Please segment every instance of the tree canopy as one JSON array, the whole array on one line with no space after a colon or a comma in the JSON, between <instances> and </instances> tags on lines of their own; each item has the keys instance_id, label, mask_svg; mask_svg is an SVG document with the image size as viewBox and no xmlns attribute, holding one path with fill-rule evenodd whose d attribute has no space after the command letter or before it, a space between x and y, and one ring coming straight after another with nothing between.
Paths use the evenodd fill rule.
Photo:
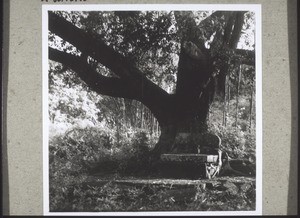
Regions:
<instances>
[{"instance_id":1,"label":"tree canopy","mask_svg":"<svg viewBox=\"0 0 300 218\"><path fill-rule=\"evenodd\" d=\"M167 134L174 141L175 133L190 131L203 131L201 127L195 127L194 123L205 124L208 112L209 105L215 93L222 95L226 92L226 76L236 77L235 71L242 66L250 82L254 79L255 53L254 34L255 26L254 13L247 11L88 11L74 11L70 12L62 11L49 12L49 59L53 61L49 74L50 90L52 82L62 80L70 86L77 86L105 96L118 97L139 101L148 108L158 121L162 129L162 135ZM56 75L58 73L65 74L62 78ZM163 140L165 145L173 142ZM56 61L62 65L54 64ZM99 98L95 96L91 99Z\"/></svg>"}]
</instances>

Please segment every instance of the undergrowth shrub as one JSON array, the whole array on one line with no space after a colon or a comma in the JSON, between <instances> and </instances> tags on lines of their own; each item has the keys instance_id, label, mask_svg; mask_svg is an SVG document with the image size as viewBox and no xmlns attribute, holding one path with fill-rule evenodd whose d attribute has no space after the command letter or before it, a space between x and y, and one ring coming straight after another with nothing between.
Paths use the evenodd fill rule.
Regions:
<instances>
[{"instance_id":1,"label":"undergrowth shrub","mask_svg":"<svg viewBox=\"0 0 300 218\"><path fill-rule=\"evenodd\" d=\"M109 159L110 155L110 150L107 148L111 147L111 143L108 133L99 129L90 127L85 129L74 128L65 134L52 137L49 142L49 179L50 185L49 189L50 199L50 208L63 203L68 199L69 191L68 187L80 183L85 180L87 176L87 172L99 162L99 160L103 161Z\"/></svg>"},{"instance_id":2,"label":"undergrowth shrub","mask_svg":"<svg viewBox=\"0 0 300 218\"><path fill-rule=\"evenodd\" d=\"M225 127L221 125L210 125L210 131L215 133L219 135L221 139L222 143L222 149L226 151L229 155L230 157L240 159L247 159L253 162L255 162L256 158L255 151L256 144L255 137L255 128L252 132L248 131L243 131L240 129L233 127Z\"/></svg>"},{"instance_id":3,"label":"undergrowth shrub","mask_svg":"<svg viewBox=\"0 0 300 218\"><path fill-rule=\"evenodd\" d=\"M74 128L62 135L58 135L51 138L49 142L49 172L51 208L55 208L55 205L63 204L70 195L70 187L73 187L74 191L80 192L80 187L74 186L84 181L90 173L103 173L105 174L116 173L124 175L139 174L146 174L149 166L148 161L149 151L151 147L151 141L149 136L146 132L141 130L137 131L129 137L124 134L119 136L117 145L113 130L107 129L101 129L93 127L83 129L79 128Z\"/></svg>"},{"instance_id":4,"label":"undergrowth shrub","mask_svg":"<svg viewBox=\"0 0 300 218\"><path fill-rule=\"evenodd\" d=\"M124 145L120 150L117 155L118 155L120 163L119 172L121 174L143 174L147 173L149 166L149 159L150 149L151 147L149 137L145 131L137 131L133 136L131 139L131 143L128 145Z\"/></svg>"},{"instance_id":5,"label":"undergrowth shrub","mask_svg":"<svg viewBox=\"0 0 300 218\"><path fill-rule=\"evenodd\" d=\"M50 195L50 211L57 211L91 212L102 211L158 211L209 210L251 210L255 201L255 188L251 188L243 192L226 191L221 192L217 190L208 190L204 191L198 190L196 194L190 198L185 198L186 192L176 198L171 192L165 190L148 187L126 187L118 185L112 183L108 183L100 187L86 184L88 175L92 172L113 172L119 175L149 175L149 153L154 144L152 137L142 130L136 131L129 136L125 134L119 135L117 146L113 131L109 129L100 129L92 127L83 129L75 128L63 135L57 136L52 138L49 143L49 165ZM246 158L248 154L254 154L255 142L253 135L237 135L234 129L222 128L219 127L212 130L221 136L223 147L234 157L241 157Z\"/></svg>"},{"instance_id":6,"label":"undergrowth shrub","mask_svg":"<svg viewBox=\"0 0 300 218\"><path fill-rule=\"evenodd\" d=\"M200 186L187 188L164 188L151 185L137 186L125 186L121 184L114 184L113 182L109 182L101 186L89 186L79 185L69 186L65 194L67 198L63 203L58 205L51 211L78 212L92 212L115 211L235 211L242 210L246 211L255 209L255 185L248 183L246 183L239 188L234 185L234 183L228 182L222 186L222 191L215 189L204 189Z\"/></svg>"},{"instance_id":7,"label":"undergrowth shrub","mask_svg":"<svg viewBox=\"0 0 300 218\"><path fill-rule=\"evenodd\" d=\"M255 193L255 187L253 184L249 184L245 183L240 190L235 184L230 182L227 182L221 187L224 190L210 189L204 189L200 186L197 187L197 189L194 200L188 204L188 209L192 210L203 211L235 211L244 210L246 211L255 209L256 196Z\"/></svg>"}]
</instances>

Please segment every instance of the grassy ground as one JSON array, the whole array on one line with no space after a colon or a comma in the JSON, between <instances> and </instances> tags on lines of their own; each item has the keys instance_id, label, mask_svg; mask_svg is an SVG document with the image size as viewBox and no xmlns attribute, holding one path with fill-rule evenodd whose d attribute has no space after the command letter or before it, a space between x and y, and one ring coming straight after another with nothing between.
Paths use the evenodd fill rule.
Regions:
<instances>
[{"instance_id":1,"label":"grassy ground","mask_svg":"<svg viewBox=\"0 0 300 218\"><path fill-rule=\"evenodd\" d=\"M70 185L64 189L64 201L51 205L51 211L80 212L120 211L244 211L255 210L255 180L252 178L245 178L241 177L235 178L220 178L212 180L184 180L162 179L138 179L133 177L127 178L109 178L89 177L83 183Z\"/></svg>"}]
</instances>

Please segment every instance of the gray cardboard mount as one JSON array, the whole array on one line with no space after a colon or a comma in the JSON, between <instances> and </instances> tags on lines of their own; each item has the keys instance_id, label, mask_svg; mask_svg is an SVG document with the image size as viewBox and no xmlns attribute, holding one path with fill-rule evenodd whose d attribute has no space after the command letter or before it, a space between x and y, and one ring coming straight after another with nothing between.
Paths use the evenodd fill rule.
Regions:
<instances>
[{"instance_id":1,"label":"gray cardboard mount","mask_svg":"<svg viewBox=\"0 0 300 218\"><path fill-rule=\"evenodd\" d=\"M7 215L43 215L43 207L42 116L42 4L50 4L54 1L28 0L4 0L4 43L3 76L4 102L3 113L4 117L3 130L4 135L3 142L3 212ZM298 159L297 142L298 137L297 94L297 30L296 1L292 0L238 0L210 1L206 0L182 1L178 0L168 1L106 1L86 0L86 3L216 3L224 4L229 3L253 3L262 5L262 41L263 105L263 214L268 215L297 214L297 163Z\"/></svg>"}]
</instances>

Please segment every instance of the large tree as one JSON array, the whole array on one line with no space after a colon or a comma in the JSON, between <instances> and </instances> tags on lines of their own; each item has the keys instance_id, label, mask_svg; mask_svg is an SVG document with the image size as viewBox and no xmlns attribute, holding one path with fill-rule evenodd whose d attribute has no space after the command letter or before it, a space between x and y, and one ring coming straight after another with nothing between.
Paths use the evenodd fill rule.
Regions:
<instances>
[{"instance_id":1,"label":"large tree","mask_svg":"<svg viewBox=\"0 0 300 218\"><path fill-rule=\"evenodd\" d=\"M177 135L181 133L199 134L207 131L207 117L210 103L216 90L222 95L225 90L225 76L236 65L244 64L251 65L255 64L254 50L248 50L237 47L241 37L253 21L253 13L244 11L240 12L220 11L209 12L175 11L168 12L160 11L73 12L61 12L49 12L49 59L60 63L67 68L71 69L89 88L99 94L136 100L148 107L159 123L161 131L161 135L154 150L155 154L167 153L171 152ZM173 83L173 88L170 84L167 91L165 83ZM61 38L60 43L54 43L59 37Z\"/></svg>"}]
</instances>

